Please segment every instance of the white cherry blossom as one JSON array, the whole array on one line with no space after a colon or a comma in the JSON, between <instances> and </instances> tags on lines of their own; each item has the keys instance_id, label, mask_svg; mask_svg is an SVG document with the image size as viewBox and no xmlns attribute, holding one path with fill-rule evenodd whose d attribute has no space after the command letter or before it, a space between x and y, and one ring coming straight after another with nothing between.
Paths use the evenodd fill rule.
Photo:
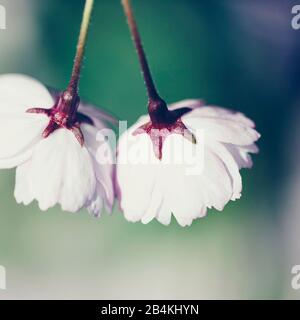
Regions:
<instances>
[{"instance_id":1,"label":"white cherry blossom","mask_svg":"<svg viewBox=\"0 0 300 320\"><path fill-rule=\"evenodd\" d=\"M99 130L106 126L101 120L101 112L91 107L80 103L76 117L75 131L55 123L56 127L45 135L45 130L56 114L48 115L44 112L36 112L35 108L48 111L57 103L45 86L36 80L25 75L13 74L0 75L0 168L16 168L15 197L17 202L27 205L34 200L38 201L41 210L46 210L58 204L66 211L75 212L85 206L94 216L100 216L103 205L110 211L114 200L114 192L112 179L113 175L113 160L107 164L101 164L96 161L96 154L98 145L96 141L96 136Z\"/></svg>"},{"instance_id":2,"label":"white cherry blossom","mask_svg":"<svg viewBox=\"0 0 300 320\"><path fill-rule=\"evenodd\" d=\"M135 131L149 120L149 116L144 116L119 139L118 150L117 181L118 185L120 205L128 221L148 223L155 218L164 225L170 224L172 213L181 226L189 226L195 218L205 217L208 208L214 208L221 211L230 200L240 199L242 188L242 180L239 172L239 168L251 168L252 162L249 153L254 153L258 151L255 142L260 136L254 128L254 123L242 114L217 107L201 106L201 102L193 99L169 106L169 110L175 110L182 107L188 107L193 110L182 116L181 120L186 127L196 137L196 143L192 143L181 135L170 132L164 140L161 159L156 157L150 135L146 132L136 135ZM138 159L132 163L133 158L123 159L126 154L126 158L132 148L140 151L135 154L149 154L148 162L138 163ZM189 174L188 168L203 161L202 171ZM187 154L179 164L174 161L174 155L183 154L183 152ZM200 143L204 145L196 153ZM195 155L192 159L190 155Z\"/></svg>"},{"instance_id":3,"label":"white cherry blossom","mask_svg":"<svg viewBox=\"0 0 300 320\"><path fill-rule=\"evenodd\" d=\"M118 143L118 158L116 179L118 196L121 208L129 221L147 223L156 218L161 223L167 225L171 222L172 213L181 226L189 226L194 219L205 216L208 208L215 208L222 211L228 201L240 198L242 189L242 182L239 170L244 167L251 167L252 163L249 153L254 153L258 151L255 142L260 136L254 128L254 123L243 114L212 106L205 106L202 100L184 100L169 106L160 96L156 88L142 44L141 39L131 5L129 0L121 0L139 60L148 96L148 115L140 118L137 123L124 133Z\"/></svg>"}]
</instances>

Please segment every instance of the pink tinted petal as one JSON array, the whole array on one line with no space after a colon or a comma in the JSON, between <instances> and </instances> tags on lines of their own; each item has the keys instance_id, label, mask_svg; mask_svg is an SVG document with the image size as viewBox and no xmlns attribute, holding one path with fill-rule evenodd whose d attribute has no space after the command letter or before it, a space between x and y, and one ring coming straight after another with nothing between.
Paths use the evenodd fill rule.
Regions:
<instances>
[{"instance_id":1,"label":"pink tinted petal","mask_svg":"<svg viewBox=\"0 0 300 320\"><path fill-rule=\"evenodd\" d=\"M257 153L259 152L258 147L254 144L247 146L238 146L230 144L225 144L226 149L227 148L234 158L239 167L239 169L244 168L251 168L253 164L251 157L248 153Z\"/></svg>"},{"instance_id":2,"label":"pink tinted petal","mask_svg":"<svg viewBox=\"0 0 300 320\"><path fill-rule=\"evenodd\" d=\"M97 128L87 124L83 124L81 127L83 132L86 146L91 156L93 161L93 165L97 181L99 194L105 198L105 204L109 211L111 210L113 205L114 199L114 193L113 178L115 167L114 163L114 159L111 147L107 141L106 142L103 136L102 142L98 140L101 133ZM97 159L97 153L100 149L106 152L107 160L106 162L100 163Z\"/></svg>"},{"instance_id":3,"label":"pink tinted petal","mask_svg":"<svg viewBox=\"0 0 300 320\"><path fill-rule=\"evenodd\" d=\"M184 100L168 105L169 110L174 110L182 108L188 108L195 109L203 107L205 104L206 103L202 100L198 99L187 99L185 100Z\"/></svg>"},{"instance_id":4,"label":"pink tinted petal","mask_svg":"<svg viewBox=\"0 0 300 320\"><path fill-rule=\"evenodd\" d=\"M97 218L101 216L103 205L103 200L105 196L104 194L103 196L103 191L98 188L97 187L93 196L85 205L86 208L92 216L97 217Z\"/></svg>"},{"instance_id":5,"label":"pink tinted petal","mask_svg":"<svg viewBox=\"0 0 300 320\"><path fill-rule=\"evenodd\" d=\"M81 102L78 111L90 117L94 122L96 126L100 129L102 128L105 122L110 123L116 125L118 122L118 120L107 112L97 107L87 103Z\"/></svg>"}]
</instances>

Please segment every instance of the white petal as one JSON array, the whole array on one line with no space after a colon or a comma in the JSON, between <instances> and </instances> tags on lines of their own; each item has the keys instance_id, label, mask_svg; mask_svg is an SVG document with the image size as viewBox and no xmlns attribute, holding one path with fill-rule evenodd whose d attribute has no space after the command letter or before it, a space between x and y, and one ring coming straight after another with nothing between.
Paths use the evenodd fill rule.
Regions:
<instances>
[{"instance_id":1,"label":"white petal","mask_svg":"<svg viewBox=\"0 0 300 320\"><path fill-rule=\"evenodd\" d=\"M27 160L31 156L32 148L41 138L42 131L46 127L48 120L47 116L34 114L26 114L25 112L28 108L35 107L47 108L52 106L54 102L51 96L44 85L30 77L16 74L0 75L0 168L10 168L20 164Z\"/></svg>"},{"instance_id":2,"label":"white petal","mask_svg":"<svg viewBox=\"0 0 300 320\"><path fill-rule=\"evenodd\" d=\"M60 197L60 202L63 210L75 212L82 208L89 199L91 199L95 191L96 185L96 179L94 171L93 162L89 153L85 147L81 147L75 138L72 133L68 132L69 135L67 141L68 144L74 143L73 144L66 153L66 157L65 162L67 163L63 177L63 182Z\"/></svg>"},{"instance_id":3,"label":"white petal","mask_svg":"<svg viewBox=\"0 0 300 320\"><path fill-rule=\"evenodd\" d=\"M193 111L193 113L186 114L186 117L195 117L216 118L227 119L230 120L235 121L249 127L254 128L255 126L254 122L242 113L227 109L215 106L205 106L203 107L197 108L197 109Z\"/></svg>"},{"instance_id":4,"label":"white petal","mask_svg":"<svg viewBox=\"0 0 300 320\"><path fill-rule=\"evenodd\" d=\"M48 90L43 84L36 80L28 76L19 74L5 74L0 76L0 114L7 114L24 113L27 109L35 107L45 108L49 108L53 106L54 102Z\"/></svg>"},{"instance_id":5,"label":"white petal","mask_svg":"<svg viewBox=\"0 0 300 320\"><path fill-rule=\"evenodd\" d=\"M29 160L23 164L17 167L16 172L16 178L14 195L17 202L17 203L27 205L31 203L34 199L32 192L31 184L30 167L31 164Z\"/></svg>"},{"instance_id":6,"label":"white petal","mask_svg":"<svg viewBox=\"0 0 300 320\"><path fill-rule=\"evenodd\" d=\"M157 220L162 224L167 226L168 225L171 223L172 213L170 210L170 205L167 201L166 199L165 199L162 204L160 209L157 215Z\"/></svg>"},{"instance_id":7,"label":"white petal","mask_svg":"<svg viewBox=\"0 0 300 320\"><path fill-rule=\"evenodd\" d=\"M187 163L193 163L192 159L185 159L183 164L177 165L166 165L164 169L166 174L163 179L167 184L165 188L165 199L170 205L170 210L174 215L180 225L185 226L190 225L194 219L198 218L206 214L206 207L214 207L221 210L230 199L232 194L232 188L230 179L223 162L208 149L204 149L203 159L199 158L200 154L194 159L196 165L196 161L204 161L203 166L203 171L198 174L192 175L187 175ZM179 144L185 144L185 154L193 154L186 149L198 147L178 135L171 135L166 141L166 150L168 144L173 144L174 148L178 148L178 154L182 149Z\"/></svg>"},{"instance_id":8,"label":"white petal","mask_svg":"<svg viewBox=\"0 0 300 320\"><path fill-rule=\"evenodd\" d=\"M214 141L206 141L207 146L212 152L218 156L220 160L224 163L231 177L232 181L232 196L231 200L235 200L240 198L242 189L242 181L241 176L239 172L239 167L237 163L232 155L226 147L222 144L218 142Z\"/></svg>"},{"instance_id":9,"label":"white petal","mask_svg":"<svg viewBox=\"0 0 300 320\"><path fill-rule=\"evenodd\" d=\"M156 216L157 217L164 202L164 190L163 186L161 173L162 175L164 172L161 166L157 166L155 174L156 178L154 179L154 183L152 187L151 198L147 208L144 213L142 219L141 218L142 223L146 224L153 220ZM171 220L171 212L169 208L168 216L169 215Z\"/></svg>"},{"instance_id":10,"label":"white petal","mask_svg":"<svg viewBox=\"0 0 300 320\"><path fill-rule=\"evenodd\" d=\"M122 192L119 194L120 205L126 218L130 221L139 221L143 216L150 203L151 197L153 190L158 165L152 150L152 143L147 134L141 134L133 137L132 132L139 126L140 122L138 124L131 128L120 137L118 147L117 179L118 188ZM133 148L151 156L147 163L133 162L134 158L127 153L134 149ZM152 160L155 164L150 164Z\"/></svg>"},{"instance_id":11,"label":"white petal","mask_svg":"<svg viewBox=\"0 0 300 320\"><path fill-rule=\"evenodd\" d=\"M20 164L29 159L32 153L32 149L36 143L42 139L42 133L48 122L48 118L42 115L25 114L21 115L0 115L0 168L11 168Z\"/></svg>"},{"instance_id":12,"label":"white petal","mask_svg":"<svg viewBox=\"0 0 300 320\"><path fill-rule=\"evenodd\" d=\"M252 128L241 123L229 119L219 118L203 118L195 116L193 110L188 117L184 116L183 121L186 126L195 130L204 130L205 134L211 138L221 142L230 143L238 145L249 145L258 140L260 136L259 133Z\"/></svg>"},{"instance_id":13,"label":"white petal","mask_svg":"<svg viewBox=\"0 0 300 320\"><path fill-rule=\"evenodd\" d=\"M81 147L71 131L64 129L58 129L47 138L38 143L34 150L30 164L30 173L33 197L39 202L40 210L46 210L59 202L63 210L67 211L76 212L85 205L93 196L95 191L96 181L93 169L93 164L90 155L85 147Z\"/></svg>"}]
</instances>

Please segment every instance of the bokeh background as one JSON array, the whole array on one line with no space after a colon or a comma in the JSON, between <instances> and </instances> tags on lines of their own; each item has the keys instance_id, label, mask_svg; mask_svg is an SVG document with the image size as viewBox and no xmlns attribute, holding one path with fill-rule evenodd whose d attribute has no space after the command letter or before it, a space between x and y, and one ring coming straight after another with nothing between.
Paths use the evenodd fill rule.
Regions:
<instances>
[{"instance_id":1,"label":"bokeh background","mask_svg":"<svg viewBox=\"0 0 300 320\"><path fill-rule=\"evenodd\" d=\"M297 1L269 0L132 0L147 53L161 93L169 103L186 98L203 98L209 103L242 111L255 121L262 137L259 142L260 154L254 157L254 169L242 171L244 185L242 199L228 204L222 213L211 210L206 218L195 221L190 228L180 228L175 221L167 228L154 221L147 225L128 223L116 207L111 218L105 213L101 219L91 218L85 210L77 214L64 213L57 207L43 214L35 204L26 207L17 205L13 196L15 172L11 170L0 171L0 262L7 269L7 291L0 291L0 299L158 299L162 298L177 299L273 299L300 298L300 292L291 288L291 267L300 263L300 176L300 93L300 63L299 54L300 32L291 28L291 8ZM69 80L84 1L58 0L0 0L7 10L7 30L0 30L0 73L16 72L28 74L53 87L63 89ZM130 38L119 0L96 0L80 88L81 97L102 107L132 124L146 109L146 97L135 53Z\"/></svg>"}]
</instances>

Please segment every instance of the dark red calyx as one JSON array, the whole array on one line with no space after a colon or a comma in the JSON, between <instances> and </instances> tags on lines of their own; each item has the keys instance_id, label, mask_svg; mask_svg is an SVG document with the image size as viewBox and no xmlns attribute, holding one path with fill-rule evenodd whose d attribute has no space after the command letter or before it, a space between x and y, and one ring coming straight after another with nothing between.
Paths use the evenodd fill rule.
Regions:
<instances>
[{"instance_id":1,"label":"dark red calyx","mask_svg":"<svg viewBox=\"0 0 300 320\"><path fill-rule=\"evenodd\" d=\"M80 99L77 93L73 94L67 90L60 94L56 102L53 107L49 109L41 108L31 108L26 111L28 113L44 114L50 118L49 122L42 135L45 139L52 133L56 130L60 128L64 128L70 130L75 136L82 147L84 143L84 137L80 127L81 123L87 123L93 125L92 119L78 111Z\"/></svg>"},{"instance_id":2,"label":"dark red calyx","mask_svg":"<svg viewBox=\"0 0 300 320\"><path fill-rule=\"evenodd\" d=\"M148 110L151 120L134 131L133 135L144 134L144 133L148 134L151 140L153 145L153 149L156 157L160 160L162 159L162 154L163 144L168 136L172 134L179 134L193 143L196 143L196 139L192 132L185 126L181 119L183 115L193 110L189 108L182 108L170 111L167 107L166 103L162 100L157 101L149 102Z\"/></svg>"}]
</instances>

